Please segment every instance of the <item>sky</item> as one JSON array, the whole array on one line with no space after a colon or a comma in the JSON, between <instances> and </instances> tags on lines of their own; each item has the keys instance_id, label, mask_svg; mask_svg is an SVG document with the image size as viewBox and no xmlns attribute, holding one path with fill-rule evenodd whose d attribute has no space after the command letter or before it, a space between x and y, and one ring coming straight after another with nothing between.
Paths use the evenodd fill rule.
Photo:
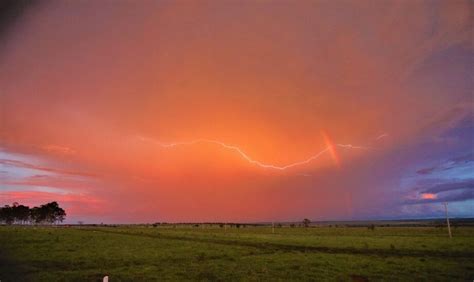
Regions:
<instances>
[{"instance_id":1,"label":"sky","mask_svg":"<svg viewBox=\"0 0 474 282\"><path fill-rule=\"evenodd\" d=\"M67 212L67 223L117 223L227 221L255 222L268 221L392 219L443 217L445 201L451 217L474 217L474 190L473 1L156 1L56 1L25 2L24 7L5 8L0 31L0 206L16 202L32 206L56 200Z\"/></svg>"}]
</instances>

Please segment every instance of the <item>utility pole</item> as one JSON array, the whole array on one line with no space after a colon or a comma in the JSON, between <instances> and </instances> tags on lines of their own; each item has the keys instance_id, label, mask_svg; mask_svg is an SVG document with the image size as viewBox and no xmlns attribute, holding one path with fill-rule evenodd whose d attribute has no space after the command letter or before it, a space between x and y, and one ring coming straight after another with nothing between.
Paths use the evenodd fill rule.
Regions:
<instances>
[{"instance_id":1,"label":"utility pole","mask_svg":"<svg viewBox=\"0 0 474 282\"><path fill-rule=\"evenodd\" d=\"M448 215L448 203L446 202L444 203L446 216L448 230L449 236L449 238L452 238L452 235L450 227L450 223Z\"/></svg>"},{"instance_id":2,"label":"utility pole","mask_svg":"<svg viewBox=\"0 0 474 282\"><path fill-rule=\"evenodd\" d=\"M272 234L276 233L275 232L274 226L274 222L272 222Z\"/></svg>"}]
</instances>

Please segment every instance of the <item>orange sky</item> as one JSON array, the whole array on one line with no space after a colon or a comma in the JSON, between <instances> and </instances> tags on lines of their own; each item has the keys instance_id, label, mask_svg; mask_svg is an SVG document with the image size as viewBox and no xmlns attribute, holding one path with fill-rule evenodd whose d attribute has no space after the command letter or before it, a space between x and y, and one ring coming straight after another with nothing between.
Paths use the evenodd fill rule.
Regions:
<instances>
[{"instance_id":1,"label":"orange sky","mask_svg":"<svg viewBox=\"0 0 474 282\"><path fill-rule=\"evenodd\" d=\"M69 208L71 218L110 222L230 220L292 220L310 216L316 219L350 218L365 216L403 196L399 191L403 175L413 162L411 150L400 154L401 150L410 150L426 140L434 140L451 125L463 119L472 108L465 57L473 53L468 34L472 31L471 7L468 1L379 1L300 1L252 2L208 1L198 2L52 1L34 5L9 27L0 47L0 59L2 164L12 170L2 176L2 205L19 198L33 205L37 199L57 199ZM449 155L460 148L441 149ZM4 160L22 160L21 164Z\"/></svg>"}]
</instances>

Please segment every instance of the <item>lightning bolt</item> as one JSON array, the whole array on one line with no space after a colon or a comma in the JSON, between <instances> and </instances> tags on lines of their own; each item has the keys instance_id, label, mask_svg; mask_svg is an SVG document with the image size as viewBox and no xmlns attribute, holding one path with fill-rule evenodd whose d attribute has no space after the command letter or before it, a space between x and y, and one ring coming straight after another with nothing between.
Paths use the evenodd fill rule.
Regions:
<instances>
[{"instance_id":1,"label":"lightning bolt","mask_svg":"<svg viewBox=\"0 0 474 282\"><path fill-rule=\"evenodd\" d=\"M387 133L384 133L375 138L376 141L389 136L388 135Z\"/></svg>"},{"instance_id":2,"label":"lightning bolt","mask_svg":"<svg viewBox=\"0 0 474 282\"><path fill-rule=\"evenodd\" d=\"M264 163L260 161L253 159L238 147L236 146L227 144L216 140L208 139L198 139L186 142L166 143L162 143L152 139L144 137L138 137L142 141L151 142L160 146L161 147L166 149L181 146L200 144L212 144L217 145L224 148L237 153L245 160L250 163L266 169L273 169L282 171L291 168L307 164L317 159L327 152L331 150L332 146L327 147L321 151L311 156L304 160L296 162L281 166L270 164ZM349 144L335 144L335 146L341 147L347 149L369 149L368 147L356 146Z\"/></svg>"}]
</instances>

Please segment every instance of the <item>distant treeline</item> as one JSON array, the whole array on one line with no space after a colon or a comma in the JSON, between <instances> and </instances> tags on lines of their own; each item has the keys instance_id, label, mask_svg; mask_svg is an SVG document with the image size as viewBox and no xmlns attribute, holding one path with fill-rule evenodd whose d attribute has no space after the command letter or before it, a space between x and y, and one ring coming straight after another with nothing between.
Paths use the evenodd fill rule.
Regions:
<instances>
[{"instance_id":1,"label":"distant treeline","mask_svg":"<svg viewBox=\"0 0 474 282\"><path fill-rule=\"evenodd\" d=\"M60 208L57 202L52 202L36 207L31 208L27 206L21 205L15 202L12 206L6 205L0 209L0 223L11 224L52 224L61 222L66 218L66 213L64 209Z\"/></svg>"}]
</instances>

